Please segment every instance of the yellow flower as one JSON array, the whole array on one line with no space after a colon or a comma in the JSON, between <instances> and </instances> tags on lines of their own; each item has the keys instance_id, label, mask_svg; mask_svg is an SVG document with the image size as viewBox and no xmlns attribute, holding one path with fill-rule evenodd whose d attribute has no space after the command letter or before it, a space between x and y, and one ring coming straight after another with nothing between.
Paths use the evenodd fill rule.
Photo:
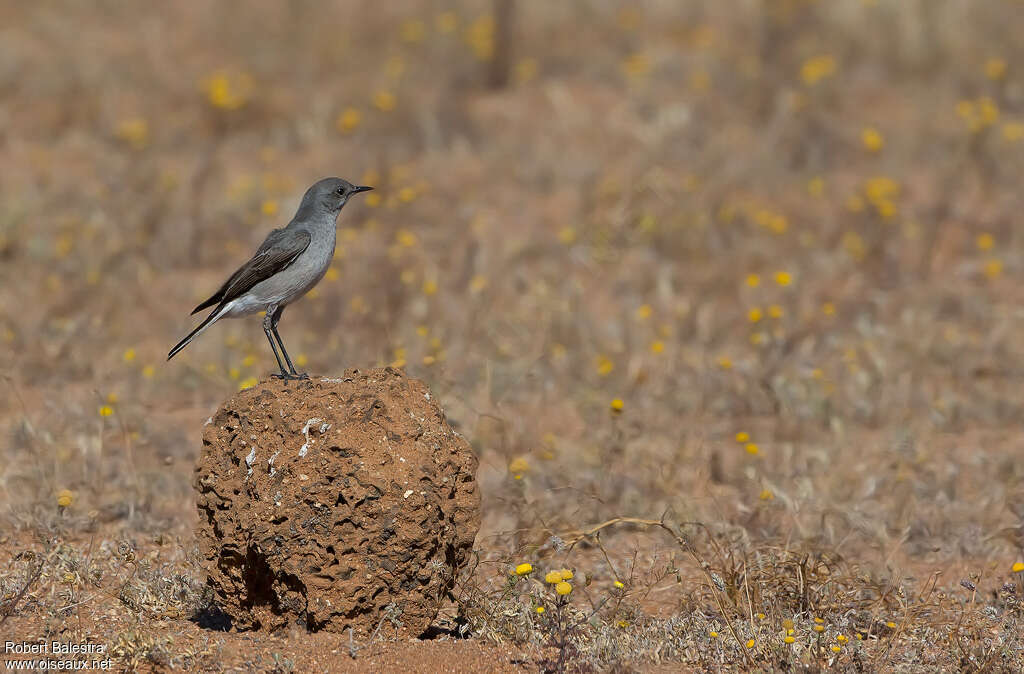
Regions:
<instances>
[{"instance_id":1,"label":"yellow flower","mask_svg":"<svg viewBox=\"0 0 1024 674\"><path fill-rule=\"evenodd\" d=\"M545 607L541 606L537 606L535 610L537 614L543 614L545 611Z\"/></svg>"},{"instance_id":2,"label":"yellow flower","mask_svg":"<svg viewBox=\"0 0 1024 674\"><path fill-rule=\"evenodd\" d=\"M437 292L438 288L437 282L433 280L426 280L423 284L422 289L423 293L428 296L433 295Z\"/></svg>"},{"instance_id":3,"label":"yellow flower","mask_svg":"<svg viewBox=\"0 0 1024 674\"><path fill-rule=\"evenodd\" d=\"M141 372L144 378L150 379L155 376L155 368L152 364L148 364L143 367Z\"/></svg>"},{"instance_id":4,"label":"yellow flower","mask_svg":"<svg viewBox=\"0 0 1024 674\"><path fill-rule=\"evenodd\" d=\"M732 369L733 365L731 359L726 356L719 356L716 361L717 366L724 370L728 370Z\"/></svg>"},{"instance_id":5,"label":"yellow flower","mask_svg":"<svg viewBox=\"0 0 1024 674\"><path fill-rule=\"evenodd\" d=\"M1015 573L1024 573L1024 562L1016 562L1012 567L1012 571Z\"/></svg>"},{"instance_id":6,"label":"yellow flower","mask_svg":"<svg viewBox=\"0 0 1024 674\"><path fill-rule=\"evenodd\" d=\"M638 78L647 74L651 70L651 65L647 56L641 52L637 52L630 55L623 63L622 67L626 75L631 78Z\"/></svg>"},{"instance_id":7,"label":"yellow flower","mask_svg":"<svg viewBox=\"0 0 1024 674\"><path fill-rule=\"evenodd\" d=\"M295 360L295 364L300 367L305 367L308 363L308 356L304 353L299 353Z\"/></svg>"},{"instance_id":8,"label":"yellow flower","mask_svg":"<svg viewBox=\"0 0 1024 674\"><path fill-rule=\"evenodd\" d=\"M562 569L560 572L562 581L567 581L573 579L574 575L572 571L568 569Z\"/></svg>"},{"instance_id":9,"label":"yellow flower","mask_svg":"<svg viewBox=\"0 0 1024 674\"><path fill-rule=\"evenodd\" d=\"M820 177L815 177L808 181L807 190L810 195L814 197L820 197L824 191L824 180Z\"/></svg>"},{"instance_id":10,"label":"yellow flower","mask_svg":"<svg viewBox=\"0 0 1024 674\"><path fill-rule=\"evenodd\" d=\"M748 320L752 323L756 323L762 320L763 314L762 310L757 307L753 307L748 312Z\"/></svg>"},{"instance_id":11,"label":"yellow flower","mask_svg":"<svg viewBox=\"0 0 1024 674\"><path fill-rule=\"evenodd\" d=\"M149 138L149 129L147 120L140 117L135 117L120 121L117 126L116 134L119 139L126 142L134 149L139 150L143 149L147 146Z\"/></svg>"},{"instance_id":12,"label":"yellow flower","mask_svg":"<svg viewBox=\"0 0 1024 674\"><path fill-rule=\"evenodd\" d=\"M783 628L787 630L788 631L793 629L794 628L794 624L792 619L784 619L782 623Z\"/></svg>"},{"instance_id":13,"label":"yellow flower","mask_svg":"<svg viewBox=\"0 0 1024 674\"><path fill-rule=\"evenodd\" d=\"M785 271L777 271L774 275L774 279L778 286L785 287L791 285L792 281L792 276L789 272Z\"/></svg>"},{"instance_id":14,"label":"yellow flower","mask_svg":"<svg viewBox=\"0 0 1024 674\"><path fill-rule=\"evenodd\" d=\"M817 624L823 624L825 620L819 617L815 617L813 621Z\"/></svg>"},{"instance_id":15,"label":"yellow flower","mask_svg":"<svg viewBox=\"0 0 1024 674\"><path fill-rule=\"evenodd\" d=\"M655 340L651 343L650 348L651 352L655 354L661 354L664 350L664 342L660 340Z\"/></svg>"},{"instance_id":16,"label":"yellow flower","mask_svg":"<svg viewBox=\"0 0 1024 674\"><path fill-rule=\"evenodd\" d=\"M533 566L529 563L523 563L515 566L515 574L520 576L527 575L533 572Z\"/></svg>"},{"instance_id":17,"label":"yellow flower","mask_svg":"<svg viewBox=\"0 0 1024 674\"><path fill-rule=\"evenodd\" d=\"M399 245L403 247L411 248L416 246L418 242L417 236L412 232L403 228L396 231L396 240Z\"/></svg>"},{"instance_id":18,"label":"yellow flower","mask_svg":"<svg viewBox=\"0 0 1024 674\"><path fill-rule=\"evenodd\" d=\"M483 15L468 26L465 39L477 58L482 61L488 61L493 58L494 46L494 38L495 22L493 17L489 15Z\"/></svg>"},{"instance_id":19,"label":"yellow flower","mask_svg":"<svg viewBox=\"0 0 1024 674\"><path fill-rule=\"evenodd\" d=\"M407 186L400 189L397 195L400 202L409 203L415 200L418 194L415 188Z\"/></svg>"},{"instance_id":20,"label":"yellow flower","mask_svg":"<svg viewBox=\"0 0 1024 674\"><path fill-rule=\"evenodd\" d=\"M252 77L246 72L231 72L221 69L205 79L203 83L203 87L210 105L218 109L231 110L236 110L246 105L253 92L254 84Z\"/></svg>"},{"instance_id":21,"label":"yellow flower","mask_svg":"<svg viewBox=\"0 0 1024 674\"><path fill-rule=\"evenodd\" d=\"M1007 63L1004 59L998 58L989 58L985 64L984 69L986 77L991 80L999 80L1004 78L1007 70Z\"/></svg>"},{"instance_id":22,"label":"yellow flower","mask_svg":"<svg viewBox=\"0 0 1024 674\"><path fill-rule=\"evenodd\" d=\"M896 627L896 623L892 621L889 621L885 624L891 629L895 629Z\"/></svg>"},{"instance_id":23,"label":"yellow flower","mask_svg":"<svg viewBox=\"0 0 1024 674\"><path fill-rule=\"evenodd\" d=\"M617 580L612 584L618 589L622 589L626 586L621 581Z\"/></svg>"},{"instance_id":24,"label":"yellow flower","mask_svg":"<svg viewBox=\"0 0 1024 674\"><path fill-rule=\"evenodd\" d=\"M270 199L263 201L261 205L261 211L263 215L268 216L272 216L276 215L279 209L277 201Z\"/></svg>"},{"instance_id":25,"label":"yellow flower","mask_svg":"<svg viewBox=\"0 0 1024 674\"><path fill-rule=\"evenodd\" d=\"M768 489L763 489L759 495L760 500L765 501L772 500L774 499L774 495L772 491Z\"/></svg>"},{"instance_id":26,"label":"yellow flower","mask_svg":"<svg viewBox=\"0 0 1024 674\"><path fill-rule=\"evenodd\" d=\"M977 248L982 251L987 251L993 248L994 244L994 237L989 233L982 233L977 236L976 243Z\"/></svg>"},{"instance_id":27,"label":"yellow flower","mask_svg":"<svg viewBox=\"0 0 1024 674\"><path fill-rule=\"evenodd\" d=\"M823 632L825 628L823 624L817 624L813 626L813 630L818 633Z\"/></svg>"},{"instance_id":28,"label":"yellow flower","mask_svg":"<svg viewBox=\"0 0 1024 674\"><path fill-rule=\"evenodd\" d=\"M841 646L837 645L832 645L831 648L832 652L837 653L841 652Z\"/></svg>"},{"instance_id":29,"label":"yellow flower","mask_svg":"<svg viewBox=\"0 0 1024 674\"><path fill-rule=\"evenodd\" d=\"M1003 264L1001 260L994 258L986 261L983 268L984 274L990 279L994 279L1000 276L1003 270Z\"/></svg>"},{"instance_id":30,"label":"yellow flower","mask_svg":"<svg viewBox=\"0 0 1024 674\"><path fill-rule=\"evenodd\" d=\"M242 363L243 367L249 367L253 366L256 362L256 355L250 354L243 359Z\"/></svg>"},{"instance_id":31,"label":"yellow flower","mask_svg":"<svg viewBox=\"0 0 1024 674\"><path fill-rule=\"evenodd\" d=\"M792 644L795 642L795 638L792 636L786 636L784 639L784 643L788 644Z\"/></svg>"},{"instance_id":32,"label":"yellow flower","mask_svg":"<svg viewBox=\"0 0 1024 674\"><path fill-rule=\"evenodd\" d=\"M746 648L750 649L754 647L755 643L755 639L750 639L745 643Z\"/></svg>"},{"instance_id":33,"label":"yellow flower","mask_svg":"<svg viewBox=\"0 0 1024 674\"><path fill-rule=\"evenodd\" d=\"M614 368L614 362L606 356L602 355L597 358L596 366L598 374L602 376L606 376L612 372Z\"/></svg>"},{"instance_id":34,"label":"yellow flower","mask_svg":"<svg viewBox=\"0 0 1024 674\"><path fill-rule=\"evenodd\" d=\"M836 311L836 307L834 303L830 302L825 302L822 306L822 311L825 315L830 316L835 315Z\"/></svg>"},{"instance_id":35,"label":"yellow flower","mask_svg":"<svg viewBox=\"0 0 1024 674\"><path fill-rule=\"evenodd\" d=\"M566 245L572 244L576 238L576 230L572 227L568 226L561 229L558 233L558 237L561 242Z\"/></svg>"},{"instance_id":36,"label":"yellow flower","mask_svg":"<svg viewBox=\"0 0 1024 674\"><path fill-rule=\"evenodd\" d=\"M335 121L335 125L339 133L346 134L350 133L356 129L361 122L361 114L358 109L350 106L344 109L338 116Z\"/></svg>"},{"instance_id":37,"label":"yellow flower","mask_svg":"<svg viewBox=\"0 0 1024 674\"><path fill-rule=\"evenodd\" d=\"M751 288L758 287L761 282L759 275L752 273L746 276L745 281L746 285Z\"/></svg>"},{"instance_id":38,"label":"yellow flower","mask_svg":"<svg viewBox=\"0 0 1024 674\"><path fill-rule=\"evenodd\" d=\"M107 417L111 416L114 412L113 408L109 405L102 405L99 409L99 415L102 417Z\"/></svg>"},{"instance_id":39,"label":"yellow flower","mask_svg":"<svg viewBox=\"0 0 1024 674\"><path fill-rule=\"evenodd\" d=\"M395 95L387 91L382 90L375 93L373 97L373 105L379 110L383 112L391 112L396 106L396 99Z\"/></svg>"},{"instance_id":40,"label":"yellow flower","mask_svg":"<svg viewBox=\"0 0 1024 674\"><path fill-rule=\"evenodd\" d=\"M339 270L335 265L330 266L325 274L325 279L328 281L335 281L339 278L340 274Z\"/></svg>"},{"instance_id":41,"label":"yellow flower","mask_svg":"<svg viewBox=\"0 0 1024 674\"><path fill-rule=\"evenodd\" d=\"M123 362L130 363L134 361L136 357L136 352L134 348L130 348L125 350L122 356Z\"/></svg>"},{"instance_id":42,"label":"yellow flower","mask_svg":"<svg viewBox=\"0 0 1024 674\"><path fill-rule=\"evenodd\" d=\"M750 441L750 434L744 431L736 432L735 438L736 442L741 443L745 443Z\"/></svg>"},{"instance_id":43,"label":"yellow flower","mask_svg":"<svg viewBox=\"0 0 1024 674\"><path fill-rule=\"evenodd\" d=\"M518 457L509 463L508 470L509 472L515 474L521 474L529 471L530 467L529 463L525 457Z\"/></svg>"},{"instance_id":44,"label":"yellow flower","mask_svg":"<svg viewBox=\"0 0 1024 674\"><path fill-rule=\"evenodd\" d=\"M653 311L652 307L648 304L644 304L637 308L635 313L637 320L646 320L652 315Z\"/></svg>"},{"instance_id":45,"label":"yellow flower","mask_svg":"<svg viewBox=\"0 0 1024 674\"><path fill-rule=\"evenodd\" d=\"M839 634L836 636L836 640L841 643L845 643L848 641L848 637L847 637L843 634Z\"/></svg>"},{"instance_id":46,"label":"yellow flower","mask_svg":"<svg viewBox=\"0 0 1024 674\"><path fill-rule=\"evenodd\" d=\"M611 410L615 413L621 413L624 409L624 404L623 400L619 398L616 398L611 401L610 406Z\"/></svg>"},{"instance_id":47,"label":"yellow flower","mask_svg":"<svg viewBox=\"0 0 1024 674\"><path fill-rule=\"evenodd\" d=\"M801 64L800 76L805 85L812 86L834 74L836 65L834 57L825 53L808 59Z\"/></svg>"},{"instance_id":48,"label":"yellow flower","mask_svg":"<svg viewBox=\"0 0 1024 674\"><path fill-rule=\"evenodd\" d=\"M60 508L66 508L70 506L73 500L73 492L67 489L64 489L57 493L57 503Z\"/></svg>"},{"instance_id":49,"label":"yellow flower","mask_svg":"<svg viewBox=\"0 0 1024 674\"><path fill-rule=\"evenodd\" d=\"M881 150L884 146L884 139L881 133L874 127L865 127L861 133L861 140L864 147L870 152L875 153Z\"/></svg>"},{"instance_id":50,"label":"yellow flower","mask_svg":"<svg viewBox=\"0 0 1024 674\"><path fill-rule=\"evenodd\" d=\"M759 454L759 448L757 444L752 442L747 442L744 446L745 451L749 454L753 456Z\"/></svg>"},{"instance_id":51,"label":"yellow flower","mask_svg":"<svg viewBox=\"0 0 1024 674\"><path fill-rule=\"evenodd\" d=\"M564 581L558 582L555 586L555 590L557 594L561 596L565 596L569 595L572 591L572 587L570 583Z\"/></svg>"},{"instance_id":52,"label":"yellow flower","mask_svg":"<svg viewBox=\"0 0 1024 674\"><path fill-rule=\"evenodd\" d=\"M556 584L562 582L561 573L560 571L549 571L545 576L545 582L549 584Z\"/></svg>"},{"instance_id":53,"label":"yellow flower","mask_svg":"<svg viewBox=\"0 0 1024 674\"><path fill-rule=\"evenodd\" d=\"M718 637L719 636L717 631L710 631L709 633L709 637L713 639Z\"/></svg>"},{"instance_id":54,"label":"yellow flower","mask_svg":"<svg viewBox=\"0 0 1024 674\"><path fill-rule=\"evenodd\" d=\"M784 313L784 311L782 307L778 305L770 305L768 308L768 315L774 319L778 319L782 317Z\"/></svg>"},{"instance_id":55,"label":"yellow flower","mask_svg":"<svg viewBox=\"0 0 1024 674\"><path fill-rule=\"evenodd\" d=\"M999 115L999 109L994 100L986 96L978 99L977 103L979 114L979 119L983 127L993 125L998 119Z\"/></svg>"},{"instance_id":56,"label":"yellow flower","mask_svg":"<svg viewBox=\"0 0 1024 674\"><path fill-rule=\"evenodd\" d=\"M617 627L621 628L625 628L629 626L629 622L625 619L621 619L617 621Z\"/></svg>"},{"instance_id":57,"label":"yellow flower","mask_svg":"<svg viewBox=\"0 0 1024 674\"><path fill-rule=\"evenodd\" d=\"M1018 122L1005 122L1002 127L1002 134L1004 139L1008 142L1016 142L1024 139L1024 123Z\"/></svg>"},{"instance_id":58,"label":"yellow flower","mask_svg":"<svg viewBox=\"0 0 1024 674\"><path fill-rule=\"evenodd\" d=\"M469 287L471 294L478 294L487 288L489 282L485 276L478 274L473 276L470 282Z\"/></svg>"},{"instance_id":59,"label":"yellow flower","mask_svg":"<svg viewBox=\"0 0 1024 674\"><path fill-rule=\"evenodd\" d=\"M239 384L238 390L244 390L253 387L257 385L258 381L255 377L250 376L241 381Z\"/></svg>"}]
</instances>

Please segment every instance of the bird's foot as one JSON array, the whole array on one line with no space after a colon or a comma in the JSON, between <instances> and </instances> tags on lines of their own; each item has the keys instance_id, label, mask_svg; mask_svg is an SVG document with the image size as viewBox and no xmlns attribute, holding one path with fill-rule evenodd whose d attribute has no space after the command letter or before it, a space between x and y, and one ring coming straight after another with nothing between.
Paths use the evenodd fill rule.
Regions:
<instances>
[{"instance_id":1,"label":"bird's foot","mask_svg":"<svg viewBox=\"0 0 1024 674\"><path fill-rule=\"evenodd\" d=\"M304 373L290 373L282 372L280 373L271 373L271 378L280 379L285 381L300 380L308 380L309 378L308 374Z\"/></svg>"}]
</instances>

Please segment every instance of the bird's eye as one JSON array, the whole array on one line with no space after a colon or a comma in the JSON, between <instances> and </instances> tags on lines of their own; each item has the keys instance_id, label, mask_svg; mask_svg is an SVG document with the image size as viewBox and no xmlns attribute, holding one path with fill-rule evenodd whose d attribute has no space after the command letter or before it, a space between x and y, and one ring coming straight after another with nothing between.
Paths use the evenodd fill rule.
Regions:
<instances>
[{"instance_id":1,"label":"bird's eye","mask_svg":"<svg viewBox=\"0 0 1024 674\"><path fill-rule=\"evenodd\" d=\"M336 192L339 196L343 196L345 192L344 188L342 187L338 187L340 188L337 188Z\"/></svg>"}]
</instances>

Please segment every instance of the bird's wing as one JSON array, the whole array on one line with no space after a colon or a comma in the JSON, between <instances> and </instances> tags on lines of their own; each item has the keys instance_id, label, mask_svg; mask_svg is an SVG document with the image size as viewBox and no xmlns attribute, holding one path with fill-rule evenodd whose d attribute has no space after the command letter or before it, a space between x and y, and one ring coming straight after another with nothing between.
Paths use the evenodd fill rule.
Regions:
<instances>
[{"instance_id":1,"label":"bird's wing","mask_svg":"<svg viewBox=\"0 0 1024 674\"><path fill-rule=\"evenodd\" d=\"M312 236L306 231L291 229L274 229L267 237L254 256L234 273L217 292L193 310L193 314L215 304L222 304L237 298L262 281L287 268L308 247Z\"/></svg>"}]
</instances>

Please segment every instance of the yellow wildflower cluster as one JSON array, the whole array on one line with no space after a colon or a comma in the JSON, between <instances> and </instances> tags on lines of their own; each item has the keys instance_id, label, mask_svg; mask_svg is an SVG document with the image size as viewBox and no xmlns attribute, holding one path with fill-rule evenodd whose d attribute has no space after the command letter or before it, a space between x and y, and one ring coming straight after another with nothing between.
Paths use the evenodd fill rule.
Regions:
<instances>
[{"instance_id":1,"label":"yellow wildflower cluster","mask_svg":"<svg viewBox=\"0 0 1024 674\"><path fill-rule=\"evenodd\" d=\"M899 183L887 176L877 176L868 179L864 185L864 197L875 209L878 215L884 220L891 220L897 214L896 200L900 194L901 188Z\"/></svg>"},{"instance_id":2,"label":"yellow wildflower cluster","mask_svg":"<svg viewBox=\"0 0 1024 674\"><path fill-rule=\"evenodd\" d=\"M237 72L226 70L219 70L207 77L202 83L202 87L211 106L218 109L229 110L236 110L245 106L249 101L254 91L255 85L252 76L243 71Z\"/></svg>"},{"instance_id":3,"label":"yellow wildflower cluster","mask_svg":"<svg viewBox=\"0 0 1024 674\"><path fill-rule=\"evenodd\" d=\"M965 99L958 102L956 106L956 114L967 126L970 132L977 133L992 126L998 121L1000 113L998 105L991 97L982 96L976 99Z\"/></svg>"}]
</instances>

